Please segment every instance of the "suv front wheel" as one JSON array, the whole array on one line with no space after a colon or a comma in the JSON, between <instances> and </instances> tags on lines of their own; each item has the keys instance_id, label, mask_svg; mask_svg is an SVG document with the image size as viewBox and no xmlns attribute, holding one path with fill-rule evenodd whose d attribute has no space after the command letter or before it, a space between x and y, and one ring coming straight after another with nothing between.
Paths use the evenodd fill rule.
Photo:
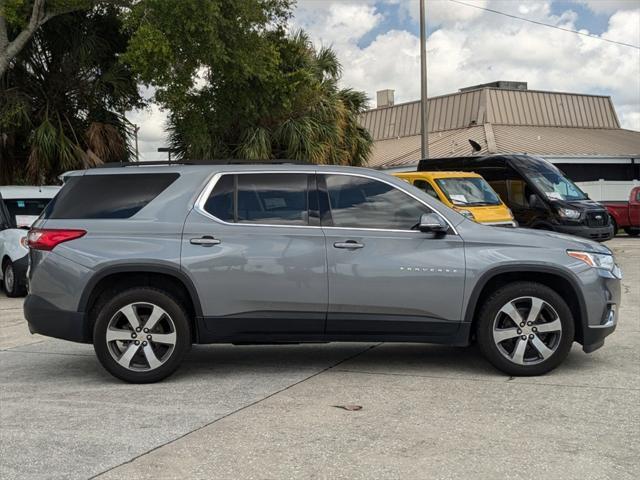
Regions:
<instances>
[{"instance_id":1,"label":"suv front wheel","mask_svg":"<svg viewBox=\"0 0 640 480\"><path fill-rule=\"evenodd\" d=\"M95 352L99 360L106 370L116 377L131 383L152 383L163 379L173 373L179 366L191 343L190 325L187 315L181 304L166 292L151 288L131 288L100 303L94 310L96 316L93 338Z\"/></svg>"},{"instance_id":2,"label":"suv front wheel","mask_svg":"<svg viewBox=\"0 0 640 480\"><path fill-rule=\"evenodd\" d=\"M478 320L477 337L480 349L486 358L496 367L509 375L520 376L542 375L557 367L568 355L574 339L574 322L571 311L560 295L550 287L534 282L517 282L500 288L490 296L482 306Z\"/></svg>"}]
</instances>

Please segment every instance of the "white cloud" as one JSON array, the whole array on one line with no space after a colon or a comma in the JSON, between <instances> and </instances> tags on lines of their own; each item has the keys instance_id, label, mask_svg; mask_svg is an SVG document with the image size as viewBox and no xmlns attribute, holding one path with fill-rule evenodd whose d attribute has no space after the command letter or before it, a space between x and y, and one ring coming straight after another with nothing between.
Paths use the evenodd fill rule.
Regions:
<instances>
[{"instance_id":1,"label":"white cloud","mask_svg":"<svg viewBox=\"0 0 640 480\"><path fill-rule=\"evenodd\" d=\"M468 7L453 8L450 2L430 1L426 4L429 23L438 22L443 26L431 34L427 41L429 96L454 92L461 87L497 80L514 80L527 81L532 89L551 90L611 95L624 127L640 130L640 51L594 39L536 25ZM344 67L343 85L366 91L372 100L377 90L391 88L396 90L396 102L419 99L419 38L410 32L394 30L381 33L365 48L358 47L358 36L342 37L340 33L334 35L334 2L323 2L324 9L316 9L311 20L304 9L297 12L294 22L305 29L312 22L312 39L321 38L324 44L332 43ZM499 0L472 3L575 30L578 14L569 10L559 15L551 15L551 1L527 0ZM628 43L640 44L640 8L632 11L616 12L610 17L608 29L601 37ZM367 2L350 2L350 19L376 18L382 10ZM353 29L362 32L367 24L373 29L376 23L362 21ZM419 4L414 1L400 4L411 13ZM449 16L441 5L448 5L455 15ZM463 9L475 12L465 17Z\"/></svg>"}]
</instances>

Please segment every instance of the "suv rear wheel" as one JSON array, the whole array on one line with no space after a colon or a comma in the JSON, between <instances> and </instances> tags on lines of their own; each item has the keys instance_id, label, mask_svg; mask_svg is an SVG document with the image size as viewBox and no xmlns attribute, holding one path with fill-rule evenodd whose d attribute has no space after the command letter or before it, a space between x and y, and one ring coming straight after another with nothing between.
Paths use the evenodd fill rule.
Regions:
<instances>
[{"instance_id":1,"label":"suv rear wheel","mask_svg":"<svg viewBox=\"0 0 640 480\"><path fill-rule=\"evenodd\" d=\"M179 366L191 343L190 325L186 312L180 303L167 293L156 289L139 287L127 290L101 303L94 309L96 316L93 339L95 352L102 365L114 376L130 383L149 383L159 381L173 373Z\"/></svg>"},{"instance_id":2,"label":"suv rear wheel","mask_svg":"<svg viewBox=\"0 0 640 480\"><path fill-rule=\"evenodd\" d=\"M574 322L571 311L559 294L547 286L532 282L517 282L500 288L489 297L481 308L477 330L478 344L483 354L496 368L508 374L518 376L527 376L544 374L558 366L568 355L574 339Z\"/></svg>"}]
</instances>

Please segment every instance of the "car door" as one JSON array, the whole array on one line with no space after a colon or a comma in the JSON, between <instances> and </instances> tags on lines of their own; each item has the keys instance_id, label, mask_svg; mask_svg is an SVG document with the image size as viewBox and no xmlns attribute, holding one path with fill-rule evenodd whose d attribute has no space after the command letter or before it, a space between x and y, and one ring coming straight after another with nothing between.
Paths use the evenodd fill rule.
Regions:
<instances>
[{"instance_id":1,"label":"car door","mask_svg":"<svg viewBox=\"0 0 640 480\"><path fill-rule=\"evenodd\" d=\"M329 287L329 304L326 333L330 336L366 336L404 339L453 334L459 328L465 275L463 240L452 230L446 235L425 233L412 229L420 220L421 214L433 212L428 206L416 197L390 183L364 175L344 174L319 174L322 224L327 240L327 252Z\"/></svg>"},{"instance_id":2,"label":"car door","mask_svg":"<svg viewBox=\"0 0 640 480\"><path fill-rule=\"evenodd\" d=\"M184 227L181 264L194 283L202 305L204 327L211 340L253 340L265 338L311 337L323 334L328 298L325 239L319 224L314 173L239 172L216 176L188 216Z\"/></svg>"}]
</instances>

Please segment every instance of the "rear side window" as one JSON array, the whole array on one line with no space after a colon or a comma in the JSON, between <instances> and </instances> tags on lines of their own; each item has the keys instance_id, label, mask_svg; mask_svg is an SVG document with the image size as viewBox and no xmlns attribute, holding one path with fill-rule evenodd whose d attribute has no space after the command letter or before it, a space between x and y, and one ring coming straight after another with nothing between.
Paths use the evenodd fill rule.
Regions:
<instances>
[{"instance_id":1,"label":"rear side window","mask_svg":"<svg viewBox=\"0 0 640 480\"><path fill-rule=\"evenodd\" d=\"M115 174L75 176L67 180L63 188L45 210L43 218L56 219L120 219L129 218L136 214L170 185L179 177L179 173L158 173L146 174Z\"/></svg>"},{"instance_id":2,"label":"rear side window","mask_svg":"<svg viewBox=\"0 0 640 480\"><path fill-rule=\"evenodd\" d=\"M219 179L204 206L206 211L220 220L233 223L251 223L275 225L308 225L309 198L309 174L289 174L269 173L267 174L251 174L225 175Z\"/></svg>"}]
</instances>

